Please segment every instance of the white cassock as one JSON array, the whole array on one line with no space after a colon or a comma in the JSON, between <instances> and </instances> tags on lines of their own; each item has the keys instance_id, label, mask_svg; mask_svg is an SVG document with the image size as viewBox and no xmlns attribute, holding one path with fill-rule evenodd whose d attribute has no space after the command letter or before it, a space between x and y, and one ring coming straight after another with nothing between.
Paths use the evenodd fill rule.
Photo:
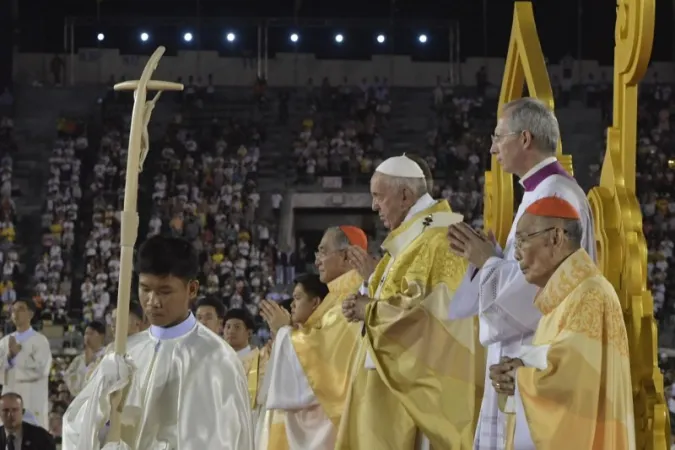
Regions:
<instances>
[{"instance_id":1,"label":"white cassock","mask_svg":"<svg viewBox=\"0 0 675 450\"><path fill-rule=\"evenodd\" d=\"M293 346L291 339L291 327L286 326L279 329L275 338L264 378L262 392L266 394L265 407L269 410L284 410L286 435L290 450L332 450L335 446L337 430L324 411L310 386ZM267 448L267 442L263 436L257 450L275 450Z\"/></svg>"},{"instance_id":2,"label":"white cassock","mask_svg":"<svg viewBox=\"0 0 675 450\"><path fill-rule=\"evenodd\" d=\"M480 341L487 349L487 367L499 363L502 356L517 357L521 354L521 346L530 344L542 313L534 305L534 297L539 289L526 281L515 258L515 237L516 225L528 206L537 200L545 197L556 196L569 202L580 214L583 230L582 247L596 260L596 244L594 236L592 215L586 195L573 178L564 174L555 157L550 157L531 169L520 181L526 189L506 242L506 248L500 256L489 258L479 272L470 264L467 274L455 294L449 313L450 320L479 315L480 325ZM506 418L499 410L497 393L491 388L490 373L486 373L486 387L475 437L475 450L503 450L506 440L505 432Z\"/></svg>"},{"instance_id":3,"label":"white cassock","mask_svg":"<svg viewBox=\"0 0 675 450\"><path fill-rule=\"evenodd\" d=\"M149 330L129 336L127 352L135 369L122 417L122 438L136 450L216 450L253 450L253 432L246 376L242 365L233 349L219 337L203 326L191 315L183 322L169 329L151 326ZM83 389L70 405L63 418L62 450L98 450L100 446L98 435L99 428L109 419L109 405L106 401L111 381L118 383L123 367L114 364L116 355L108 354L102 360Z\"/></svg>"},{"instance_id":4,"label":"white cassock","mask_svg":"<svg viewBox=\"0 0 675 450\"><path fill-rule=\"evenodd\" d=\"M86 362L85 354L82 353L74 358L69 365L64 374L64 380L67 387L72 395L75 396L83 389L87 379L87 375L91 369L93 364L97 364L100 357L102 357L106 350L103 346L95 355L92 363L88 364Z\"/></svg>"},{"instance_id":5,"label":"white cassock","mask_svg":"<svg viewBox=\"0 0 675 450\"><path fill-rule=\"evenodd\" d=\"M22 397L25 409L32 413L39 425L48 430L49 398L48 382L52 364L52 357L49 342L47 338L30 327L29 329L23 332L14 332L0 339L0 359L3 365L3 394L10 392L18 393ZM22 348L13 359L9 360L9 337L13 335Z\"/></svg>"}]
</instances>

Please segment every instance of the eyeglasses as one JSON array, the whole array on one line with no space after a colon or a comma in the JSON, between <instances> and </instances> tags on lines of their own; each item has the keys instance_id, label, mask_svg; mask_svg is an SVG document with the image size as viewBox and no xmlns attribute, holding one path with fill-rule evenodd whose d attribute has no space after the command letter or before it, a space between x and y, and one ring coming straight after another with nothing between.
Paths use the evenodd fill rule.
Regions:
<instances>
[{"instance_id":1,"label":"eyeglasses","mask_svg":"<svg viewBox=\"0 0 675 450\"><path fill-rule=\"evenodd\" d=\"M519 135L522 131L518 131L516 132L512 132L501 134L491 134L491 140L493 144L499 141L503 138L511 136Z\"/></svg>"},{"instance_id":2,"label":"eyeglasses","mask_svg":"<svg viewBox=\"0 0 675 450\"><path fill-rule=\"evenodd\" d=\"M560 229L563 233L567 234L567 230L554 226L527 234L517 235L515 237L515 249L521 249L523 244L533 238L553 230Z\"/></svg>"},{"instance_id":3,"label":"eyeglasses","mask_svg":"<svg viewBox=\"0 0 675 450\"><path fill-rule=\"evenodd\" d=\"M334 254L339 252L340 250L331 251L327 252L324 250L314 251L314 255L316 259L324 259Z\"/></svg>"}]
</instances>

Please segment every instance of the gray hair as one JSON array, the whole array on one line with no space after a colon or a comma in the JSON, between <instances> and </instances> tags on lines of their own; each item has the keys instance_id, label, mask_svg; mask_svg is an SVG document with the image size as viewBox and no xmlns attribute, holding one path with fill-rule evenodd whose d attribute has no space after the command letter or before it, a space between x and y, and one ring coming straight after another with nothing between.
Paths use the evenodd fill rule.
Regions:
<instances>
[{"instance_id":1,"label":"gray hair","mask_svg":"<svg viewBox=\"0 0 675 450\"><path fill-rule=\"evenodd\" d=\"M502 113L508 124L509 130L513 132L529 131L532 135L533 139L539 150L546 153L555 154L560 137L559 125L556 117L553 111L545 103L538 99L530 97L526 97L507 103L502 109Z\"/></svg>"},{"instance_id":2,"label":"gray hair","mask_svg":"<svg viewBox=\"0 0 675 450\"><path fill-rule=\"evenodd\" d=\"M563 227L567 236L569 242L572 248L576 250L582 247L583 232L583 228L580 220L568 219L563 221Z\"/></svg>"},{"instance_id":3,"label":"gray hair","mask_svg":"<svg viewBox=\"0 0 675 450\"><path fill-rule=\"evenodd\" d=\"M325 234L332 234L333 242L335 246L335 250L341 250L349 248L351 244L348 238L341 228L337 226L331 227L326 230Z\"/></svg>"},{"instance_id":4,"label":"gray hair","mask_svg":"<svg viewBox=\"0 0 675 450\"><path fill-rule=\"evenodd\" d=\"M428 187L427 180L424 178L397 177L375 172L380 176L385 177L389 185L395 188L400 189L406 188L410 190L417 199L428 193Z\"/></svg>"}]
</instances>

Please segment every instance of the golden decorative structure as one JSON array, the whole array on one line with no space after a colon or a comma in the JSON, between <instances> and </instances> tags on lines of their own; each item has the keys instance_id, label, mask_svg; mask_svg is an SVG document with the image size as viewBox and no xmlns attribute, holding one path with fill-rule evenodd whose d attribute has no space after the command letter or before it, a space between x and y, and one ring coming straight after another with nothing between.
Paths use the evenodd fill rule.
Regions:
<instances>
[{"instance_id":1,"label":"golden decorative structure","mask_svg":"<svg viewBox=\"0 0 675 450\"><path fill-rule=\"evenodd\" d=\"M510 101L522 98L524 86L528 87L529 95L545 102L553 111L554 107L553 93L535 23L532 5L530 2L515 2L512 28L499 100L499 111ZM485 175L485 194L484 217L485 229L492 230L499 243L504 246L513 222L514 216L513 178L511 174L504 172L494 156L492 157L491 168ZM572 175L572 156L562 154L562 146L559 141L557 152L558 159L566 170Z\"/></svg>"},{"instance_id":2,"label":"golden decorative structure","mask_svg":"<svg viewBox=\"0 0 675 450\"><path fill-rule=\"evenodd\" d=\"M138 224L137 204L138 184L138 176L149 149L148 124L155 105L163 91L183 91L183 85L178 83L151 80L152 75L165 51L165 47L159 47L150 57L139 80L127 81L114 85L115 91L134 91L134 101L130 129L126 171L124 204L121 220L121 252L118 291L116 329L114 345L115 353L123 356L126 352L129 306L131 287L134 247L137 238ZM121 411L127 390L115 392L111 397L110 428L106 439L108 443L121 443ZM158 91L151 100L147 100L148 90Z\"/></svg>"},{"instance_id":3,"label":"golden decorative structure","mask_svg":"<svg viewBox=\"0 0 675 450\"><path fill-rule=\"evenodd\" d=\"M598 242L599 264L619 295L624 312L629 337L634 398L637 449L670 450L670 433L668 409L665 401L663 378L658 366L657 330L653 315L653 298L647 288L647 247L642 228L642 216L636 194L636 161L638 84L647 71L653 43L655 18L655 0L618 0L615 33L613 122L607 133L607 146L599 185L590 191L589 198L595 221L595 229Z\"/></svg>"},{"instance_id":4,"label":"golden decorative structure","mask_svg":"<svg viewBox=\"0 0 675 450\"><path fill-rule=\"evenodd\" d=\"M655 14L655 0L618 0L615 41L613 124L608 130L607 149L602 169L600 185L589 192L589 199L594 216L598 250L599 264L619 295L625 315L630 344L637 448L649 450L668 450L670 446L670 433L668 409L665 401L663 379L658 367L657 352L657 330L653 315L653 299L646 286L647 247L642 228L642 216L635 192L638 84L647 70L653 42ZM530 94L554 107L552 92L536 28L531 4L527 2L516 2L514 12L512 31L499 103L500 110L505 103L521 97L524 81ZM511 175L505 173L493 157L491 171L486 173L485 199L485 227L492 229L502 246L506 241L513 219L513 183ZM562 149L559 145L558 156L562 164L571 174L571 157L562 155Z\"/></svg>"}]
</instances>

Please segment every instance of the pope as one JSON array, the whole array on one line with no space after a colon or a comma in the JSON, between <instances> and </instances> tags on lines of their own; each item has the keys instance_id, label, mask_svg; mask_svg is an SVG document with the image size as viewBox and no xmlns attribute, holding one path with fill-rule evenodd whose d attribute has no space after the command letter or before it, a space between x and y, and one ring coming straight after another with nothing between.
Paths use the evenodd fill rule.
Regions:
<instances>
[{"instance_id":1,"label":"pope","mask_svg":"<svg viewBox=\"0 0 675 450\"><path fill-rule=\"evenodd\" d=\"M377 167L370 184L372 206L389 232L381 247L386 251L369 278L366 295L353 295L342 303L343 314L347 319L361 324L362 332L353 375L338 433L336 449L365 450L392 448L405 450L433 448L442 449L471 449L482 391L484 370L483 352L478 340L478 323L476 318L447 320L448 308L467 267L466 259L453 254L448 247L445 230L452 224L462 222L462 216L451 211L446 200L436 201L429 194L424 172L415 161L403 155L387 159Z\"/></svg>"}]
</instances>

